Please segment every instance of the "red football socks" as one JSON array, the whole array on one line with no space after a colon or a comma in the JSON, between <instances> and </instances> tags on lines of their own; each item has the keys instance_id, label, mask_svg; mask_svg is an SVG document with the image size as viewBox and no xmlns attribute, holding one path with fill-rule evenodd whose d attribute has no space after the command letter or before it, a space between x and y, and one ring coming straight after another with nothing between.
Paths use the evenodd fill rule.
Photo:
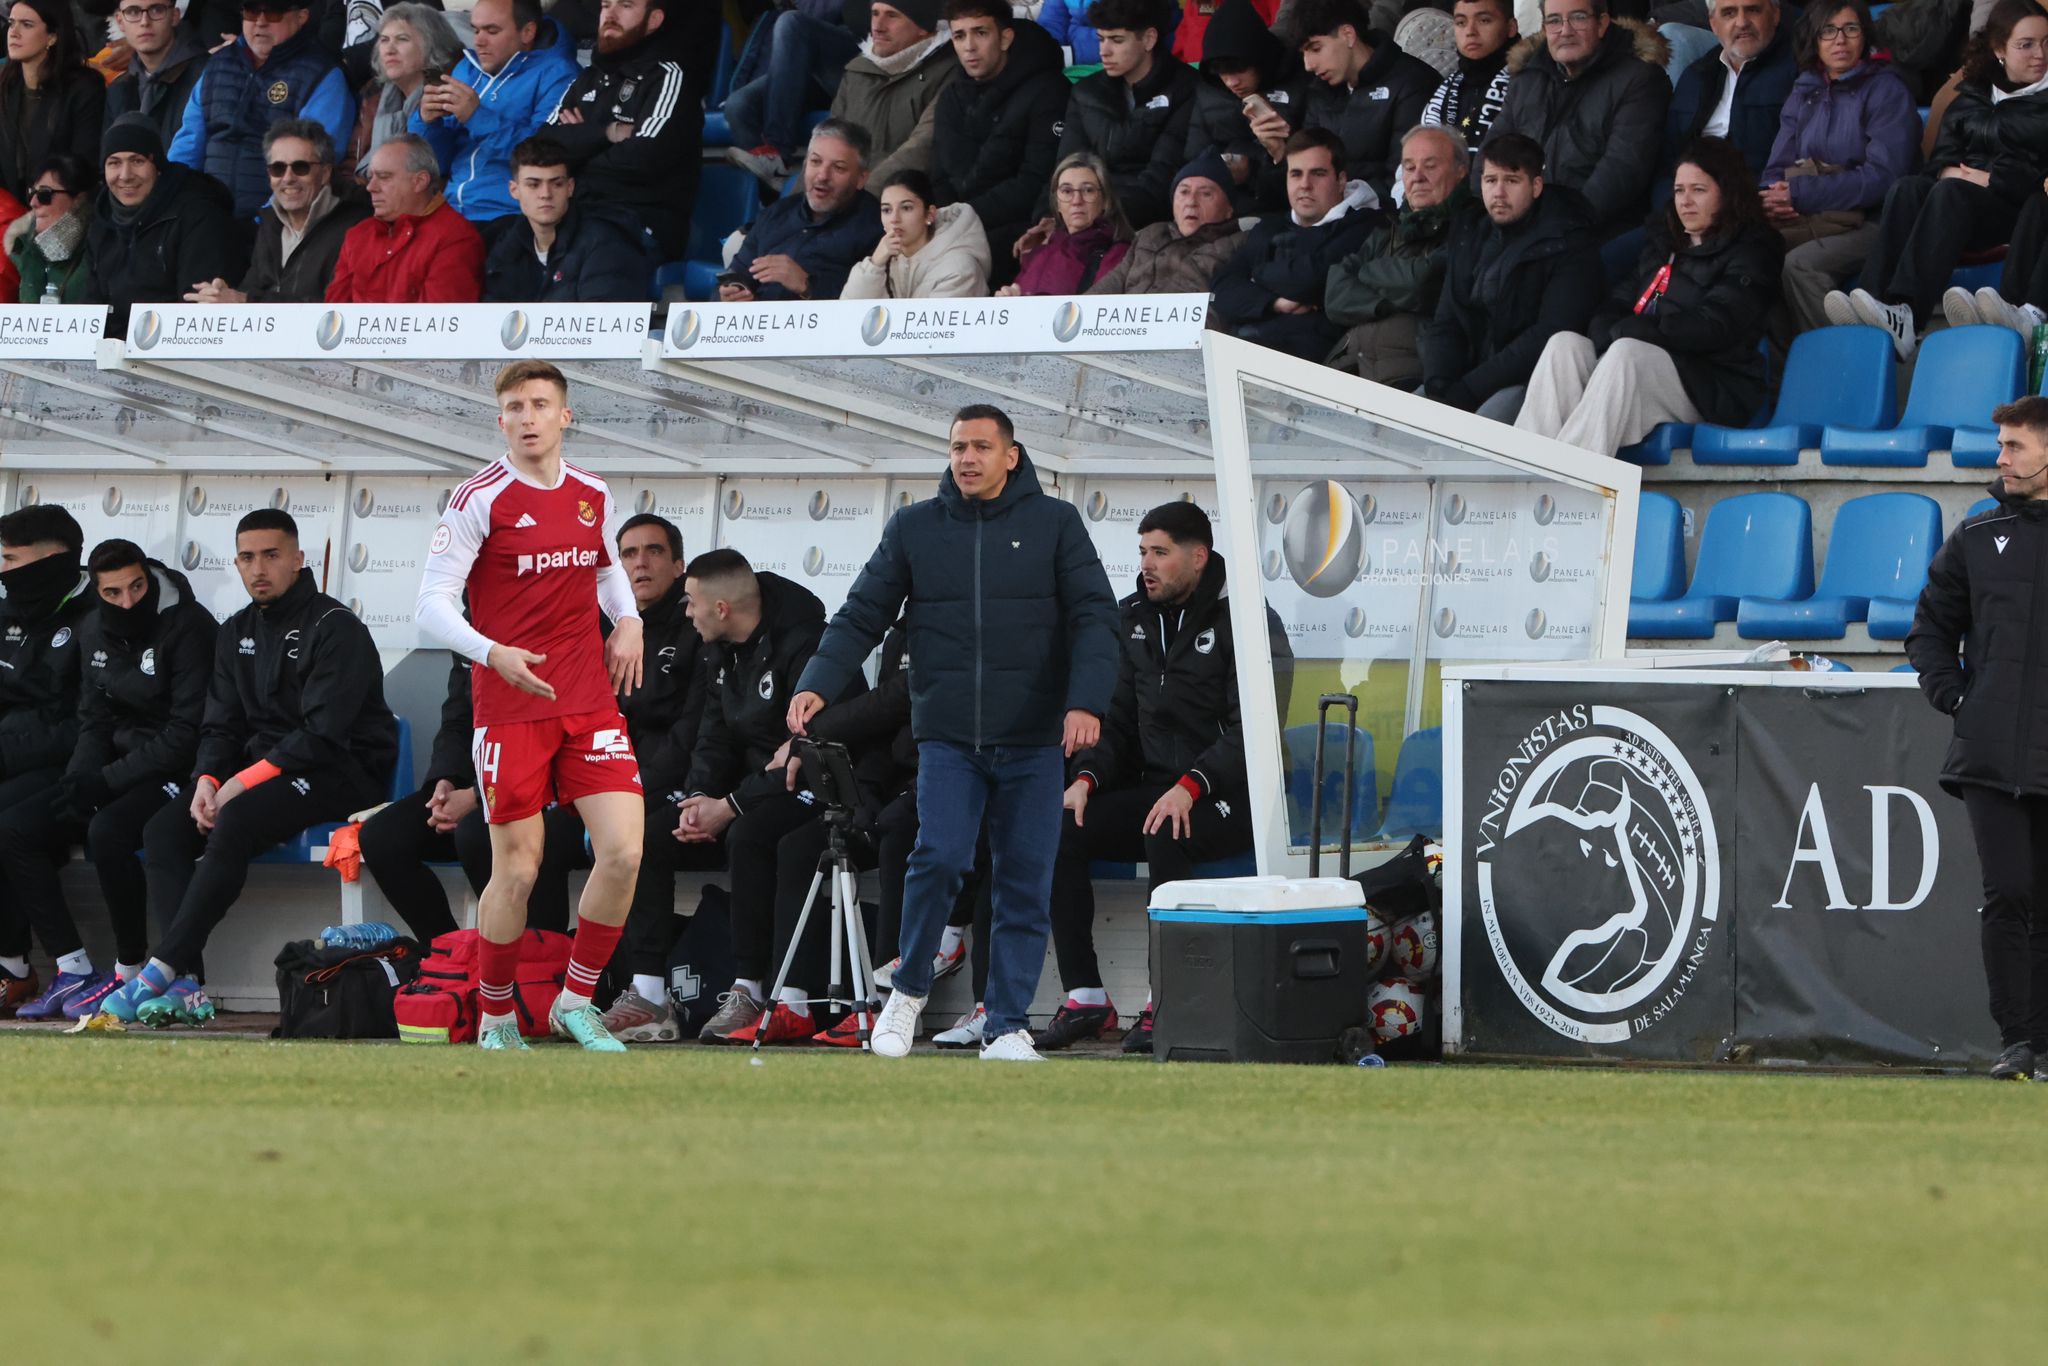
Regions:
<instances>
[{"instance_id":1,"label":"red football socks","mask_svg":"<svg viewBox=\"0 0 2048 1366\"><path fill-rule=\"evenodd\" d=\"M510 1016L514 1013L513 991L520 946L519 939L503 944L479 937L478 945L479 977L479 1010L483 1016Z\"/></svg>"},{"instance_id":2,"label":"red football socks","mask_svg":"<svg viewBox=\"0 0 2048 1366\"><path fill-rule=\"evenodd\" d=\"M612 957L622 934L623 926L602 924L588 919L580 919L575 933L564 985L565 991L586 999L592 995L597 981Z\"/></svg>"}]
</instances>

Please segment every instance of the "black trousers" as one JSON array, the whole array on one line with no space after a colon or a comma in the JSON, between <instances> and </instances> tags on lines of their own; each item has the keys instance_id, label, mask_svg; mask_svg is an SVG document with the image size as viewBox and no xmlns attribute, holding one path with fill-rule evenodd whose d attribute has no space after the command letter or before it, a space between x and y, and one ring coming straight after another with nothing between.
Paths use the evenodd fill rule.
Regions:
<instances>
[{"instance_id":1,"label":"black trousers","mask_svg":"<svg viewBox=\"0 0 2048 1366\"><path fill-rule=\"evenodd\" d=\"M160 809L143 827L143 842L148 908L157 923L167 926L155 955L181 973L197 973L205 943L242 892L251 860L313 825L344 819L349 812L376 803L377 789L357 776L330 770L281 774L227 804L211 832L200 832L191 818L188 800L173 802Z\"/></svg>"},{"instance_id":2,"label":"black trousers","mask_svg":"<svg viewBox=\"0 0 2048 1366\"><path fill-rule=\"evenodd\" d=\"M610 970L617 974L667 977L669 958L686 925L675 909L675 879L680 872L713 872L725 868L727 840L710 843L684 843L673 838L679 818L679 805L660 796L647 797L642 857L628 916Z\"/></svg>"},{"instance_id":3,"label":"black trousers","mask_svg":"<svg viewBox=\"0 0 2048 1366\"><path fill-rule=\"evenodd\" d=\"M83 825L58 819L47 800L57 771L52 770L47 782L36 787L33 795L0 809L0 955L26 954L32 933L53 959L83 947L59 880L61 865L71 846L83 840L88 858L94 863L114 933L117 961L138 964L147 956L146 884L140 859L144 824L166 805L188 800L183 784L148 783L118 794ZM0 803L17 780L0 785Z\"/></svg>"},{"instance_id":4,"label":"black trousers","mask_svg":"<svg viewBox=\"0 0 2048 1366\"><path fill-rule=\"evenodd\" d=\"M2003 267L1999 292L2008 302L2032 304L2048 310L2048 194L2037 193L2030 196L2021 208L2011 233L2008 253Z\"/></svg>"},{"instance_id":5,"label":"black trousers","mask_svg":"<svg viewBox=\"0 0 2048 1366\"><path fill-rule=\"evenodd\" d=\"M1218 802L1213 796L1196 800L1189 814L1190 834L1177 840L1164 829L1150 836L1143 833L1144 818L1173 782L1156 780L1132 787L1094 791L1086 805L1082 824L1076 825L1072 811L1064 812L1060 849L1055 863L1051 912L1052 935L1062 986L1068 990L1103 986L1092 935L1095 904L1088 863L1094 859L1148 863L1148 891L1165 882L1192 877L1194 865L1242 852L1253 844L1247 801Z\"/></svg>"},{"instance_id":6,"label":"black trousers","mask_svg":"<svg viewBox=\"0 0 2048 1366\"><path fill-rule=\"evenodd\" d=\"M1963 254L2008 243L2020 208L1989 189L1961 179L1938 179L1930 174L1904 177L1889 190L1881 213L1877 240L1862 270L1863 287L1884 302L1910 304L1917 324L1924 325L1932 315Z\"/></svg>"},{"instance_id":7,"label":"black trousers","mask_svg":"<svg viewBox=\"0 0 2048 1366\"><path fill-rule=\"evenodd\" d=\"M1966 786L1962 791L1980 861L1983 883L1980 941L1989 994L1990 1011L2000 1031L2002 1047L2027 1042L2038 1051L2048 1051L2048 797L2013 797L1984 787Z\"/></svg>"},{"instance_id":8,"label":"black trousers","mask_svg":"<svg viewBox=\"0 0 2048 1366\"><path fill-rule=\"evenodd\" d=\"M780 864L779 851L783 838L817 818L817 806L793 793L780 793L755 803L727 828L726 849L730 886L736 977L768 983L776 965L771 962Z\"/></svg>"},{"instance_id":9,"label":"black trousers","mask_svg":"<svg viewBox=\"0 0 2048 1366\"><path fill-rule=\"evenodd\" d=\"M490 879L491 859L488 826L479 808L463 818L453 832L438 832L427 824L425 807L432 794L431 786L390 804L363 823L359 837L363 860L378 888L417 939L424 943L457 927L445 890L429 863L459 861L472 891L480 895ZM569 920L568 879L572 870L585 865L582 822L572 806L554 806L543 813L544 843L540 870L528 902L528 927L567 932Z\"/></svg>"}]
</instances>

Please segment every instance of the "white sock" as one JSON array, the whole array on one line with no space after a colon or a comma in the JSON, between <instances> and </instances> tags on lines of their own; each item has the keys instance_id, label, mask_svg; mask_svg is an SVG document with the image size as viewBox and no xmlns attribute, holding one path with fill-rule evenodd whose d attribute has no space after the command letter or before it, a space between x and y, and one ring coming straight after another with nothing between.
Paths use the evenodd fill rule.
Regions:
<instances>
[{"instance_id":1,"label":"white sock","mask_svg":"<svg viewBox=\"0 0 2048 1366\"><path fill-rule=\"evenodd\" d=\"M958 949L964 937L964 927L948 925L943 931L940 952L942 956L951 957Z\"/></svg>"},{"instance_id":2,"label":"white sock","mask_svg":"<svg viewBox=\"0 0 2048 1366\"><path fill-rule=\"evenodd\" d=\"M1069 990L1069 1004L1088 1007L1102 1007L1108 1004L1106 989L1101 987L1075 988Z\"/></svg>"},{"instance_id":3,"label":"white sock","mask_svg":"<svg viewBox=\"0 0 2048 1366\"><path fill-rule=\"evenodd\" d=\"M736 979L734 983L734 989L744 991L750 999L757 1003L762 1003L765 999L763 984L757 979Z\"/></svg>"},{"instance_id":4,"label":"white sock","mask_svg":"<svg viewBox=\"0 0 2048 1366\"><path fill-rule=\"evenodd\" d=\"M632 981L633 991L645 1000L656 1005L662 1004L667 996L661 977L650 974L634 974Z\"/></svg>"},{"instance_id":5,"label":"white sock","mask_svg":"<svg viewBox=\"0 0 2048 1366\"><path fill-rule=\"evenodd\" d=\"M479 1039L498 1025L515 1023L515 1016L509 1012L504 1014L484 1014L480 1016L478 1025Z\"/></svg>"},{"instance_id":6,"label":"white sock","mask_svg":"<svg viewBox=\"0 0 2048 1366\"><path fill-rule=\"evenodd\" d=\"M117 962L115 969L116 975L124 982L133 979L141 970L142 964L121 963Z\"/></svg>"},{"instance_id":7,"label":"white sock","mask_svg":"<svg viewBox=\"0 0 2048 1366\"><path fill-rule=\"evenodd\" d=\"M561 1013L568 1013L594 1004L590 996L565 988L558 995L554 1009Z\"/></svg>"},{"instance_id":8,"label":"white sock","mask_svg":"<svg viewBox=\"0 0 2048 1366\"><path fill-rule=\"evenodd\" d=\"M16 978L26 977L29 971L26 956L17 957L0 957L0 970L4 970L9 975Z\"/></svg>"},{"instance_id":9,"label":"white sock","mask_svg":"<svg viewBox=\"0 0 2048 1366\"><path fill-rule=\"evenodd\" d=\"M90 955L83 949L59 957L56 962L59 973L81 976L90 976L93 971Z\"/></svg>"},{"instance_id":10,"label":"white sock","mask_svg":"<svg viewBox=\"0 0 2048 1366\"><path fill-rule=\"evenodd\" d=\"M806 1018L810 1015L809 1004L806 993L801 989L793 987L784 987L778 995L779 1002L793 1012Z\"/></svg>"}]
</instances>

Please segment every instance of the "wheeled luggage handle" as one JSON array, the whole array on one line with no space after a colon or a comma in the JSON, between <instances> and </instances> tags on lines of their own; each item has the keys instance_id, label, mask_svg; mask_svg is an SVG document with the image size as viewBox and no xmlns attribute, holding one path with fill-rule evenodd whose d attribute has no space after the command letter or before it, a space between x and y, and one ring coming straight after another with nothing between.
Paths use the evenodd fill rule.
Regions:
<instances>
[{"instance_id":1,"label":"wheeled luggage handle","mask_svg":"<svg viewBox=\"0 0 2048 1366\"><path fill-rule=\"evenodd\" d=\"M1331 708L1340 706L1346 709L1347 720L1344 791L1342 808L1343 830L1340 847L1340 876L1350 877L1350 869L1356 756L1355 735L1358 698L1348 692L1320 695L1317 705L1317 718L1310 811L1311 828L1309 875L1319 877L1322 840L1322 797L1325 773L1328 714Z\"/></svg>"}]
</instances>

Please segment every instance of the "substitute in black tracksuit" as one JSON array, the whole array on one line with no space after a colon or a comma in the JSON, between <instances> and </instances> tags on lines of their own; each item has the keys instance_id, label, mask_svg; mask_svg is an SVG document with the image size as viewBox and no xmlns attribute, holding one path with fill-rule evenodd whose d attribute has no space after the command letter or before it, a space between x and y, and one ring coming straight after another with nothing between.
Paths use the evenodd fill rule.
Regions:
<instances>
[{"instance_id":1,"label":"substitute in black tracksuit","mask_svg":"<svg viewBox=\"0 0 2048 1366\"><path fill-rule=\"evenodd\" d=\"M0 814L22 803L47 804L75 744L79 669L77 627L93 603L88 577L80 566L82 532L72 514L55 504L34 504L0 518L0 547L4 547L6 568L0 570L0 584L7 592L0 604ZM0 959L13 960L0 964L0 1018L35 997L39 985L25 964L32 932L9 887L0 882Z\"/></svg>"},{"instance_id":2,"label":"substitute in black tracksuit","mask_svg":"<svg viewBox=\"0 0 2048 1366\"><path fill-rule=\"evenodd\" d=\"M298 529L288 514L272 508L247 513L237 528L237 565L253 602L225 621L217 639L195 771L195 792L210 791L216 804L211 830L202 830L188 804L167 806L145 825L144 844L150 909L156 924L168 926L153 957L166 969L191 974L208 938L242 891L251 859L314 824L337 820L379 801L387 791L397 755L397 723L384 701L382 663L368 629L344 604L319 591L298 547Z\"/></svg>"},{"instance_id":3,"label":"substitute in black tracksuit","mask_svg":"<svg viewBox=\"0 0 2048 1366\"><path fill-rule=\"evenodd\" d=\"M1137 590L1120 603L1122 650L1116 695L1098 745L1074 758L1052 897L1053 939L1062 983L1068 992L1102 990L1092 935L1095 904L1088 863L1095 859L1148 864L1148 889L1193 876L1195 865L1241 853L1253 844L1243 736L1224 558L1214 552L1210 520L1195 504L1176 501L1153 509L1139 525L1142 572ZM1091 999L1066 1002L1035 1042L1055 1049L1101 1033L1116 1021L1112 1006ZM1267 608L1269 646L1277 665L1292 660L1281 621ZM1144 1052L1150 1047L1150 1002L1126 1037L1126 1051Z\"/></svg>"},{"instance_id":4,"label":"substitute in black tracksuit","mask_svg":"<svg viewBox=\"0 0 2048 1366\"><path fill-rule=\"evenodd\" d=\"M1954 735L1939 779L1944 790L1964 800L1982 872L1981 945L1992 1015L2000 1031L2002 1052L1991 1074L2003 1078L2048 1078L2035 1070L2037 1057L2048 1050L2048 398L2030 396L1993 410L2001 441L1994 509L1962 520L1934 556L1904 648L1925 694L1936 710L1953 717Z\"/></svg>"},{"instance_id":5,"label":"substitute in black tracksuit","mask_svg":"<svg viewBox=\"0 0 2048 1366\"><path fill-rule=\"evenodd\" d=\"M116 963L99 966L138 968L147 956L146 892L139 854L144 824L164 807L186 801L210 675L217 624L183 575L152 559L129 541L115 539L96 548L88 564L90 587L75 600L88 605L76 627L73 652L83 677L77 693L78 737L68 765L54 787L0 814L0 873L10 894L7 915L25 917L50 957L61 960L82 952L82 942L58 881L59 862L81 837L94 864L114 931ZM75 958L72 991L90 991L108 978Z\"/></svg>"}]
</instances>

